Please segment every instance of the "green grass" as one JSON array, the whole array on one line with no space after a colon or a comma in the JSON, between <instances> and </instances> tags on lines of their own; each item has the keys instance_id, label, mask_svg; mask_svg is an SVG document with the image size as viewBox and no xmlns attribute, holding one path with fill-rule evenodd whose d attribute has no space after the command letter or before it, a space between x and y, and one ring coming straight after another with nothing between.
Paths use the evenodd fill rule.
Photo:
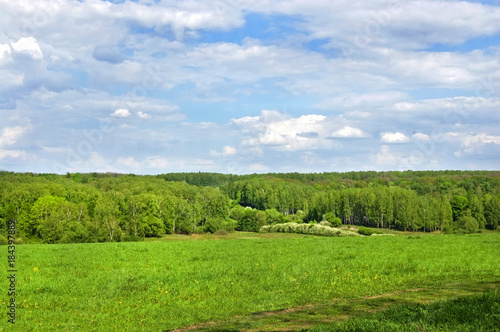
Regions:
<instances>
[{"instance_id":1,"label":"green grass","mask_svg":"<svg viewBox=\"0 0 500 332\"><path fill-rule=\"evenodd\" d=\"M310 329L303 329L303 331L314 332L330 331L341 332L365 332L388 331L439 331L462 332L500 331L500 294L495 290L482 294L429 304L407 305L401 305L367 317L358 317L339 323L323 324Z\"/></svg>"},{"instance_id":2,"label":"green grass","mask_svg":"<svg viewBox=\"0 0 500 332\"><path fill-rule=\"evenodd\" d=\"M319 306L336 301L344 301L425 287L439 289L450 285L490 283L500 281L500 234L452 236L349 237L343 238L318 237L288 234L253 234L243 233L218 237L214 236L186 237L197 241L184 241L178 236L166 237L153 242L52 245L17 245L17 319L14 331L48 330L103 331L162 331L210 321L228 321L239 315L238 320L250 319L255 313L274 311L312 304ZM4 318L0 323L0 330L12 330ZM8 297L3 290L0 305L5 308ZM7 279L1 277L0 288L7 290ZM1 246L0 250L8 251L6 246Z\"/></svg>"}]
</instances>

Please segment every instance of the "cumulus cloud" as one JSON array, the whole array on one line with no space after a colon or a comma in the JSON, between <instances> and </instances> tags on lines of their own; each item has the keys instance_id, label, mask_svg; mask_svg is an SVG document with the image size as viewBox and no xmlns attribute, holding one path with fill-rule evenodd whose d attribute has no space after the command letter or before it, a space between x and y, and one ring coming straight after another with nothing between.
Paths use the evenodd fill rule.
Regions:
<instances>
[{"instance_id":1,"label":"cumulus cloud","mask_svg":"<svg viewBox=\"0 0 500 332\"><path fill-rule=\"evenodd\" d=\"M362 130L361 129L349 126L346 126L342 128L331 133L330 137L335 138L364 138L370 136Z\"/></svg>"},{"instance_id":2,"label":"cumulus cloud","mask_svg":"<svg viewBox=\"0 0 500 332\"><path fill-rule=\"evenodd\" d=\"M402 133L398 132L392 133L390 132L380 133L381 141L381 142L386 143L408 143L410 140L407 136Z\"/></svg>"},{"instance_id":3,"label":"cumulus cloud","mask_svg":"<svg viewBox=\"0 0 500 332\"><path fill-rule=\"evenodd\" d=\"M121 157L117 159L117 164L125 166L129 168L139 169L141 165L140 163L136 161L133 157L130 157L124 158Z\"/></svg>"},{"instance_id":4,"label":"cumulus cloud","mask_svg":"<svg viewBox=\"0 0 500 332\"><path fill-rule=\"evenodd\" d=\"M147 168L164 170L168 167L170 163L169 162L166 158L158 156L150 156L145 159L145 162L147 166Z\"/></svg>"},{"instance_id":5,"label":"cumulus cloud","mask_svg":"<svg viewBox=\"0 0 500 332\"><path fill-rule=\"evenodd\" d=\"M43 59L43 55L39 45L37 41L34 37L28 37L26 38L20 38L17 42L11 43L11 47L15 53L23 54L27 55L36 60L40 60Z\"/></svg>"},{"instance_id":6,"label":"cumulus cloud","mask_svg":"<svg viewBox=\"0 0 500 332\"><path fill-rule=\"evenodd\" d=\"M147 119L152 118L150 117L152 116L147 113L140 111L136 113L138 117L139 116L142 119Z\"/></svg>"},{"instance_id":7,"label":"cumulus cloud","mask_svg":"<svg viewBox=\"0 0 500 332\"><path fill-rule=\"evenodd\" d=\"M119 118L125 118L130 116L131 114L129 110L127 109L116 109L111 115L111 116Z\"/></svg>"},{"instance_id":8,"label":"cumulus cloud","mask_svg":"<svg viewBox=\"0 0 500 332\"><path fill-rule=\"evenodd\" d=\"M429 135L422 133L416 133L412 135L412 139L420 141L426 141L430 140L430 139Z\"/></svg>"},{"instance_id":9,"label":"cumulus cloud","mask_svg":"<svg viewBox=\"0 0 500 332\"><path fill-rule=\"evenodd\" d=\"M364 168L368 159L394 168L415 149L440 143L436 156L439 166L468 167L473 159L480 160L484 168L499 168L498 138L500 75L499 50L495 38L500 32L500 5L490 1L401 1L390 3L384 0L342 2L293 0L227 2L185 1L42 1L29 2L3 1L0 17L0 109L9 110L0 133L0 154L4 160L29 158L24 151L22 128L28 123L37 123L30 134L41 148L32 152L42 160L62 159L67 145L74 148L84 136L81 129L102 131L102 140L79 167L88 170L135 170L139 171L201 169L225 171L231 161L239 164L239 172L252 172L251 164L255 170L320 171ZM99 127L108 120L103 115L128 120L105 133ZM35 163L23 167L45 167ZM360 145L358 138L366 138Z\"/></svg>"},{"instance_id":10,"label":"cumulus cloud","mask_svg":"<svg viewBox=\"0 0 500 332\"><path fill-rule=\"evenodd\" d=\"M267 146L285 150L292 150L313 149L318 148L325 143L323 139L326 135L326 129L323 122L326 118L325 116L316 114L304 115L294 118L276 111L264 110L259 117L246 117L232 120L232 122L242 127L242 132L250 135L241 143L246 146ZM313 135L303 133L316 133Z\"/></svg>"},{"instance_id":11,"label":"cumulus cloud","mask_svg":"<svg viewBox=\"0 0 500 332\"><path fill-rule=\"evenodd\" d=\"M383 165L396 165L399 160L391 151L388 145L382 145L379 150L379 151L376 156L377 162L378 164Z\"/></svg>"},{"instance_id":12,"label":"cumulus cloud","mask_svg":"<svg viewBox=\"0 0 500 332\"><path fill-rule=\"evenodd\" d=\"M13 127L4 127L0 136L0 148L3 147L16 143L21 136L25 133L26 129L20 126L17 126Z\"/></svg>"},{"instance_id":13,"label":"cumulus cloud","mask_svg":"<svg viewBox=\"0 0 500 332\"><path fill-rule=\"evenodd\" d=\"M229 146L224 146L221 153L220 151L220 153L214 150L210 150L210 155L215 156L229 156L236 155L237 151L237 149L233 147Z\"/></svg>"},{"instance_id":14,"label":"cumulus cloud","mask_svg":"<svg viewBox=\"0 0 500 332\"><path fill-rule=\"evenodd\" d=\"M464 154L476 154L482 148L486 145L490 144L500 146L500 135L495 135L484 133L469 133L449 132L439 137L444 141L458 143L461 149L455 152L455 156L461 156Z\"/></svg>"},{"instance_id":15,"label":"cumulus cloud","mask_svg":"<svg viewBox=\"0 0 500 332\"><path fill-rule=\"evenodd\" d=\"M25 151L19 150L5 150L0 148L0 160L9 159L27 159L28 157L27 153Z\"/></svg>"}]
</instances>

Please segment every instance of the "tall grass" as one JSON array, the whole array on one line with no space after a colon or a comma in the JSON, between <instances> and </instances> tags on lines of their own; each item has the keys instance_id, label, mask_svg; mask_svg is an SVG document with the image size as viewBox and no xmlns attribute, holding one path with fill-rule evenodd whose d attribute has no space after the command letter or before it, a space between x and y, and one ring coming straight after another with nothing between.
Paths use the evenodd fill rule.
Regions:
<instances>
[{"instance_id":1,"label":"tall grass","mask_svg":"<svg viewBox=\"0 0 500 332\"><path fill-rule=\"evenodd\" d=\"M24 245L16 247L18 268L17 279L17 320L14 331L53 330L80 330L161 331L211 320L227 319L234 316L329 301L334 298L352 298L375 295L397 290L464 282L496 281L500 276L500 234L486 234L484 235L404 237L352 237L332 238L328 237L282 238L269 239L256 237L245 239L125 243L45 245ZM1 278L0 287L2 291L0 306L5 307L7 300L8 278ZM0 324L0 331L8 328L5 318ZM4 245L0 250L8 250Z\"/></svg>"}]
</instances>

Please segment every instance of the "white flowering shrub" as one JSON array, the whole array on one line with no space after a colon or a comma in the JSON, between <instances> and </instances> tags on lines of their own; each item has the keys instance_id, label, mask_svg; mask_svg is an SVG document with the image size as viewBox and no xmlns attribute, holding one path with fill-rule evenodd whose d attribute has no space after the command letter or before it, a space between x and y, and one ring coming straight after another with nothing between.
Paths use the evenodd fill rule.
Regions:
<instances>
[{"instance_id":1,"label":"white flowering shrub","mask_svg":"<svg viewBox=\"0 0 500 332\"><path fill-rule=\"evenodd\" d=\"M264 233L274 233L278 232L285 233L292 233L305 234L325 236L337 237L358 236L360 235L355 232L340 229L318 224L309 224L287 223L278 224L263 226L260 228L259 232Z\"/></svg>"}]
</instances>

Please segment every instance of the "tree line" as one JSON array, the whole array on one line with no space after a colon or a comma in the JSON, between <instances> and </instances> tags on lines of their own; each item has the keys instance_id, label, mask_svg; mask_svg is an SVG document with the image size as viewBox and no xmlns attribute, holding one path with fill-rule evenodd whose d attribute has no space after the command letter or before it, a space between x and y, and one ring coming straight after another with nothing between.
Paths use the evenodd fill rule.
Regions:
<instances>
[{"instance_id":1,"label":"tree line","mask_svg":"<svg viewBox=\"0 0 500 332\"><path fill-rule=\"evenodd\" d=\"M334 224L357 225L405 230L457 232L476 232L482 229L498 229L500 219L500 173L481 171L443 171L409 172L361 172L304 174L298 173L235 175L212 173L172 173L153 176L143 176L107 173L69 173L65 175L0 172L0 234L5 237L8 220L16 220L18 236L28 242L62 243L79 242L132 241L174 233L189 234L224 230L258 231L262 226L291 222L317 223L327 221Z\"/></svg>"}]
</instances>

